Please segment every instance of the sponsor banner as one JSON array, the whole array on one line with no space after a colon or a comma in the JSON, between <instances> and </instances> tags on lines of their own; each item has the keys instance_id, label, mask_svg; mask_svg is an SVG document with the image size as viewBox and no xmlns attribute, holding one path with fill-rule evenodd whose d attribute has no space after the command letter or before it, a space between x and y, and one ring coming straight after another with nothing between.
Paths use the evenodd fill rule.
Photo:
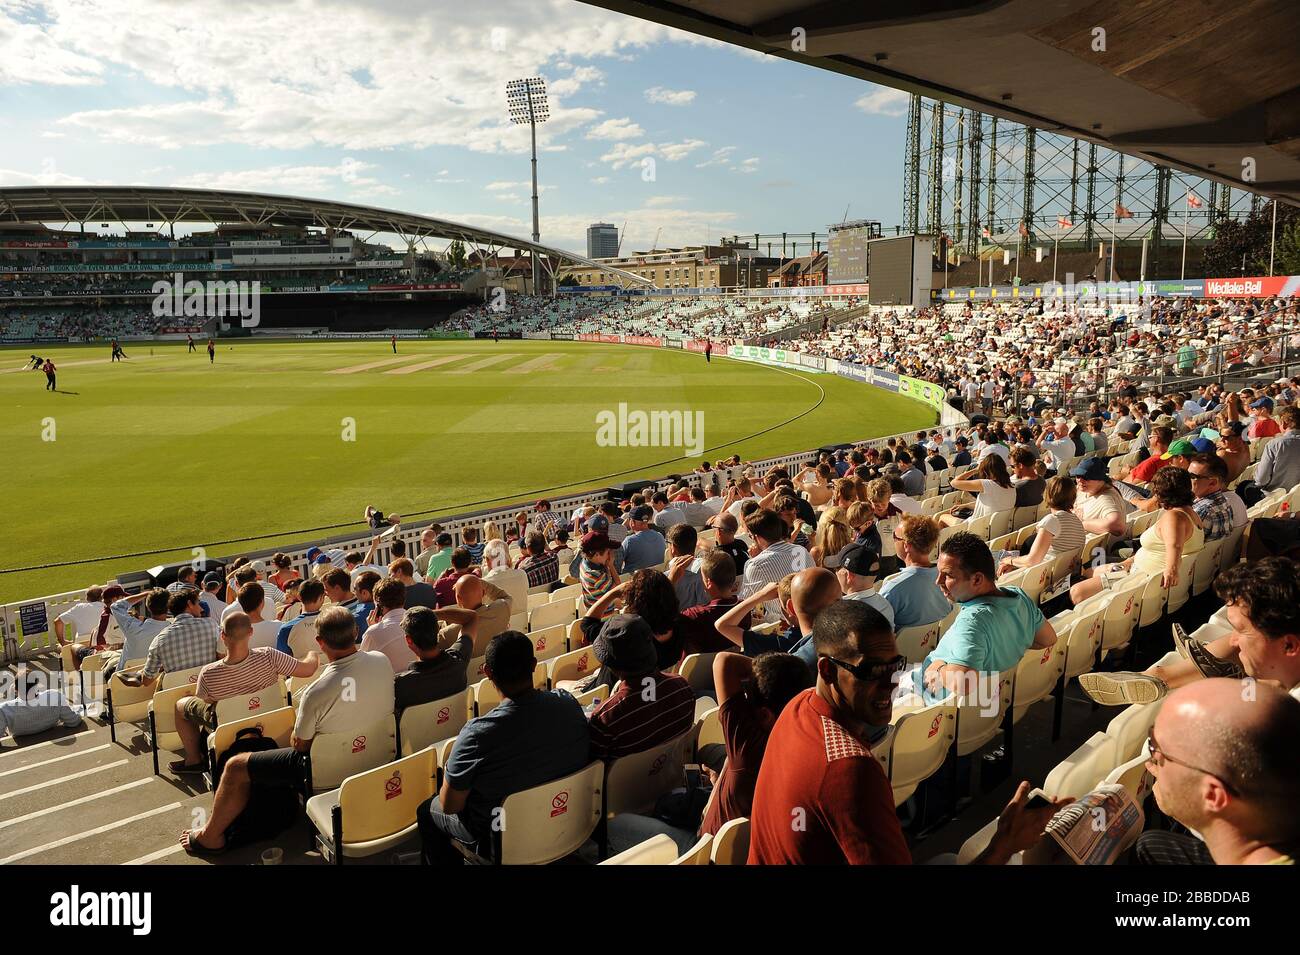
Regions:
<instances>
[{"instance_id":1,"label":"sponsor banner","mask_svg":"<svg viewBox=\"0 0 1300 955\"><path fill-rule=\"evenodd\" d=\"M327 292L364 292L369 291L371 287L367 284L363 283L349 283L351 284L324 286L320 286L320 291Z\"/></svg>"},{"instance_id":2,"label":"sponsor banner","mask_svg":"<svg viewBox=\"0 0 1300 955\"><path fill-rule=\"evenodd\" d=\"M524 332L522 337L526 340L550 340L552 337L551 333L546 331L539 331L535 332Z\"/></svg>"},{"instance_id":3,"label":"sponsor banner","mask_svg":"<svg viewBox=\"0 0 1300 955\"><path fill-rule=\"evenodd\" d=\"M799 354L781 349L773 349L759 346L739 345L734 345L727 348L728 357L782 367L801 368Z\"/></svg>"},{"instance_id":4,"label":"sponsor banner","mask_svg":"<svg viewBox=\"0 0 1300 955\"><path fill-rule=\"evenodd\" d=\"M76 263L23 266L17 267L18 271L30 273L111 273L122 272L126 273L181 272L206 272L233 269L232 264L227 262L166 262L157 263L80 264Z\"/></svg>"},{"instance_id":5,"label":"sponsor banner","mask_svg":"<svg viewBox=\"0 0 1300 955\"><path fill-rule=\"evenodd\" d=\"M854 295L863 296L869 294L869 284L863 283L861 284L834 284L826 287L826 294L833 295Z\"/></svg>"},{"instance_id":6,"label":"sponsor banner","mask_svg":"<svg viewBox=\"0 0 1300 955\"><path fill-rule=\"evenodd\" d=\"M202 332L201 326L187 326L183 327L175 326L170 326L159 329L160 334L193 334Z\"/></svg>"},{"instance_id":7,"label":"sponsor banner","mask_svg":"<svg viewBox=\"0 0 1300 955\"><path fill-rule=\"evenodd\" d=\"M353 263L356 268L400 268L404 267L405 263L403 259L373 259L359 260Z\"/></svg>"},{"instance_id":8,"label":"sponsor banner","mask_svg":"<svg viewBox=\"0 0 1300 955\"><path fill-rule=\"evenodd\" d=\"M43 344L51 343L55 344L68 343L71 339L64 337L38 336L40 337L16 337L12 338L8 337L0 338L0 340L7 344L34 344L38 343Z\"/></svg>"},{"instance_id":9,"label":"sponsor banner","mask_svg":"<svg viewBox=\"0 0 1300 955\"><path fill-rule=\"evenodd\" d=\"M65 241L30 241L13 240L0 242L0 248L20 248L43 249L65 249L69 247L69 243Z\"/></svg>"},{"instance_id":10,"label":"sponsor banner","mask_svg":"<svg viewBox=\"0 0 1300 955\"><path fill-rule=\"evenodd\" d=\"M603 285L601 286L559 286L556 291L560 294L580 294L596 292L621 292L623 287L616 285Z\"/></svg>"},{"instance_id":11,"label":"sponsor banner","mask_svg":"<svg viewBox=\"0 0 1300 955\"><path fill-rule=\"evenodd\" d=\"M371 291L417 291L440 290L459 290L462 286L458 283L433 283L431 284L409 284L387 285L369 285L365 287Z\"/></svg>"},{"instance_id":12,"label":"sponsor banner","mask_svg":"<svg viewBox=\"0 0 1300 955\"><path fill-rule=\"evenodd\" d=\"M1250 297L1294 296L1300 293L1300 276L1274 276L1268 277L1234 278L1209 278L1204 281L1206 297L1225 297L1229 298Z\"/></svg>"},{"instance_id":13,"label":"sponsor banner","mask_svg":"<svg viewBox=\"0 0 1300 955\"><path fill-rule=\"evenodd\" d=\"M887 387L894 391L898 390L899 377L897 373L882 369L872 368L872 378L873 382L880 383L882 387Z\"/></svg>"},{"instance_id":14,"label":"sponsor banner","mask_svg":"<svg viewBox=\"0 0 1300 955\"><path fill-rule=\"evenodd\" d=\"M563 340L570 341L574 340L574 336L571 334L551 332L550 335L551 340Z\"/></svg>"},{"instance_id":15,"label":"sponsor banner","mask_svg":"<svg viewBox=\"0 0 1300 955\"><path fill-rule=\"evenodd\" d=\"M801 366L813 368L819 371L826 371L826 358L819 356L807 355L800 353L796 356Z\"/></svg>"},{"instance_id":16,"label":"sponsor banner","mask_svg":"<svg viewBox=\"0 0 1300 955\"><path fill-rule=\"evenodd\" d=\"M830 359L827 363L827 370L837 375L865 383L870 383L871 369L865 366L853 363Z\"/></svg>"},{"instance_id":17,"label":"sponsor banner","mask_svg":"<svg viewBox=\"0 0 1300 955\"><path fill-rule=\"evenodd\" d=\"M513 330L501 331L477 331L473 332L473 337L477 339L492 339L496 338L503 339L522 339L522 332L519 330Z\"/></svg>"},{"instance_id":18,"label":"sponsor banner","mask_svg":"<svg viewBox=\"0 0 1300 955\"><path fill-rule=\"evenodd\" d=\"M282 245L282 240L278 239L253 239L251 240L230 240L228 243L229 247L234 248L267 247L275 246L277 247Z\"/></svg>"},{"instance_id":19,"label":"sponsor banner","mask_svg":"<svg viewBox=\"0 0 1300 955\"><path fill-rule=\"evenodd\" d=\"M942 388L932 383L899 374L898 393L916 399L938 410L943 408L945 401L945 393Z\"/></svg>"},{"instance_id":20,"label":"sponsor banner","mask_svg":"<svg viewBox=\"0 0 1300 955\"><path fill-rule=\"evenodd\" d=\"M576 340L591 342L597 342L617 344L621 343L621 337L616 335L584 333L576 336Z\"/></svg>"},{"instance_id":21,"label":"sponsor banner","mask_svg":"<svg viewBox=\"0 0 1300 955\"><path fill-rule=\"evenodd\" d=\"M466 331L427 331L424 337L431 339L447 340L452 339L468 339L472 337L470 332Z\"/></svg>"},{"instance_id":22,"label":"sponsor banner","mask_svg":"<svg viewBox=\"0 0 1300 955\"><path fill-rule=\"evenodd\" d=\"M647 336L623 335L622 338L622 344L638 345L656 347L663 347L663 339Z\"/></svg>"},{"instance_id":23,"label":"sponsor banner","mask_svg":"<svg viewBox=\"0 0 1300 955\"><path fill-rule=\"evenodd\" d=\"M687 350L703 353L708 345L708 340L689 340L682 343L682 347Z\"/></svg>"},{"instance_id":24,"label":"sponsor banner","mask_svg":"<svg viewBox=\"0 0 1300 955\"><path fill-rule=\"evenodd\" d=\"M867 295L869 291L869 283L822 286L796 286L747 289L744 294L748 297L767 298L784 298Z\"/></svg>"},{"instance_id":25,"label":"sponsor banner","mask_svg":"<svg viewBox=\"0 0 1300 955\"><path fill-rule=\"evenodd\" d=\"M679 349L683 348L685 343L682 339L672 338L665 340L663 344L666 347L678 348Z\"/></svg>"}]
</instances>

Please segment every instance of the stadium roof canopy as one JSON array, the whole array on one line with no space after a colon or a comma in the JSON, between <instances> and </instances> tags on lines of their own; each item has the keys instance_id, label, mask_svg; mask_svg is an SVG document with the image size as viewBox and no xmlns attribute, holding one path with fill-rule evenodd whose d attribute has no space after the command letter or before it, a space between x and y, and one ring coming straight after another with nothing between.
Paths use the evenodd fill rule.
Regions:
<instances>
[{"instance_id":1,"label":"stadium roof canopy","mask_svg":"<svg viewBox=\"0 0 1300 955\"><path fill-rule=\"evenodd\" d=\"M492 255L506 247L536 252L541 263L568 262L605 269L627 284L651 285L649 280L567 251L479 227L423 215L333 201L222 190L109 186L32 187L0 188L0 228L8 221L51 224L152 223L158 228L181 223L236 224L257 227L288 225L396 235L409 244L428 238L457 240Z\"/></svg>"},{"instance_id":2,"label":"stadium roof canopy","mask_svg":"<svg viewBox=\"0 0 1300 955\"><path fill-rule=\"evenodd\" d=\"M591 4L802 63L1090 141L1233 186L1300 204L1300 15L1295 0L1167 0L1143 4L1128 0L769 0L583 0ZM1254 181L1243 181L1243 162L1254 159ZM800 35L806 44L802 52L791 47Z\"/></svg>"}]
</instances>

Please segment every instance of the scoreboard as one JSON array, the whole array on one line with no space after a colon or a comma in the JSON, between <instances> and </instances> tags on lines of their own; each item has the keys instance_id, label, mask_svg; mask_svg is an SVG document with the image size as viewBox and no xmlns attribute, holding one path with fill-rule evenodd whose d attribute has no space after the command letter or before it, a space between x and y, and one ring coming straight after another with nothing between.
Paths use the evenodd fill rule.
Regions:
<instances>
[{"instance_id":1,"label":"scoreboard","mask_svg":"<svg viewBox=\"0 0 1300 955\"><path fill-rule=\"evenodd\" d=\"M857 220L829 226L829 255L828 283L832 285L841 284L859 284L867 282L869 269L869 255L868 242L880 236L880 223L872 221Z\"/></svg>"}]
</instances>

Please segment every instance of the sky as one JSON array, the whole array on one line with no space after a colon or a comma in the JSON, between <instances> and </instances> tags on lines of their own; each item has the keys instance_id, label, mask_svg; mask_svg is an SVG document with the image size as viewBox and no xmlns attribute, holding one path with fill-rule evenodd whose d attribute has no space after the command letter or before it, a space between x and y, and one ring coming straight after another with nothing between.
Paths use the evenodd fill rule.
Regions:
<instances>
[{"instance_id":1,"label":"sky","mask_svg":"<svg viewBox=\"0 0 1300 955\"><path fill-rule=\"evenodd\" d=\"M528 132L508 121L505 86L510 79L541 75L548 82L551 119L538 127L541 239L546 244L584 253L586 226L602 220L624 229L623 250L695 244L733 234L822 231L845 216L899 223L907 99L902 93L730 46L569 0L271 0L0 0L0 186L97 184L225 188L353 202L452 219L527 238L531 231Z\"/></svg>"}]
</instances>

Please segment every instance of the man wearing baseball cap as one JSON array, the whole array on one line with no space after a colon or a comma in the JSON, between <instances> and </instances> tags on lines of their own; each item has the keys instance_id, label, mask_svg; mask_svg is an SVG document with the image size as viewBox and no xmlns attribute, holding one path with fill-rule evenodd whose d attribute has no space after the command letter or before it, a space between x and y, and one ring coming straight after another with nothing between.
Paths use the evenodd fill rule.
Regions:
<instances>
[{"instance_id":1,"label":"man wearing baseball cap","mask_svg":"<svg viewBox=\"0 0 1300 955\"><path fill-rule=\"evenodd\" d=\"M630 533L621 546L623 561L622 571L628 573L663 563L665 554L665 538L652 524L654 513L649 505L640 505L629 512L625 521Z\"/></svg>"},{"instance_id":2,"label":"man wearing baseball cap","mask_svg":"<svg viewBox=\"0 0 1300 955\"><path fill-rule=\"evenodd\" d=\"M1195 445L1187 439L1177 439L1170 444L1167 450L1160 455L1160 459L1167 466L1172 466L1182 470L1188 470L1191 459L1198 453ZM1159 505L1154 494L1145 498L1134 497L1130 499L1135 508L1143 512L1148 512L1158 509Z\"/></svg>"},{"instance_id":3,"label":"man wearing baseball cap","mask_svg":"<svg viewBox=\"0 0 1300 955\"><path fill-rule=\"evenodd\" d=\"M1248 435L1251 440L1258 440L1262 438L1272 437L1280 433L1282 429L1272 415L1274 404L1272 399L1267 396L1262 396L1249 405L1254 420L1249 428Z\"/></svg>"},{"instance_id":4,"label":"man wearing baseball cap","mask_svg":"<svg viewBox=\"0 0 1300 955\"><path fill-rule=\"evenodd\" d=\"M1098 458L1092 458L1082 462L1071 469L1070 476L1076 479L1079 493L1073 510L1082 523L1086 531L1091 534L1107 534L1106 547L1114 546L1126 532L1126 508L1124 499L1111 482L1106 461Z\"/></svg>"},{"instance_id":5,"label":"man wearing baseball cap","mask_svg":"<svg viewBox=\"0 0 1300 955\"><path fill-rule=\"evenodd\" d=\"M659 671L652 627L640 617L632 614L615 614L605 620L593 645L595 658L621 682L617 690L592 713L589 722L592 759L614 759L656 747L688 731L694 722L695 694L683 677Z\"/></svg>"}]
</instances>

